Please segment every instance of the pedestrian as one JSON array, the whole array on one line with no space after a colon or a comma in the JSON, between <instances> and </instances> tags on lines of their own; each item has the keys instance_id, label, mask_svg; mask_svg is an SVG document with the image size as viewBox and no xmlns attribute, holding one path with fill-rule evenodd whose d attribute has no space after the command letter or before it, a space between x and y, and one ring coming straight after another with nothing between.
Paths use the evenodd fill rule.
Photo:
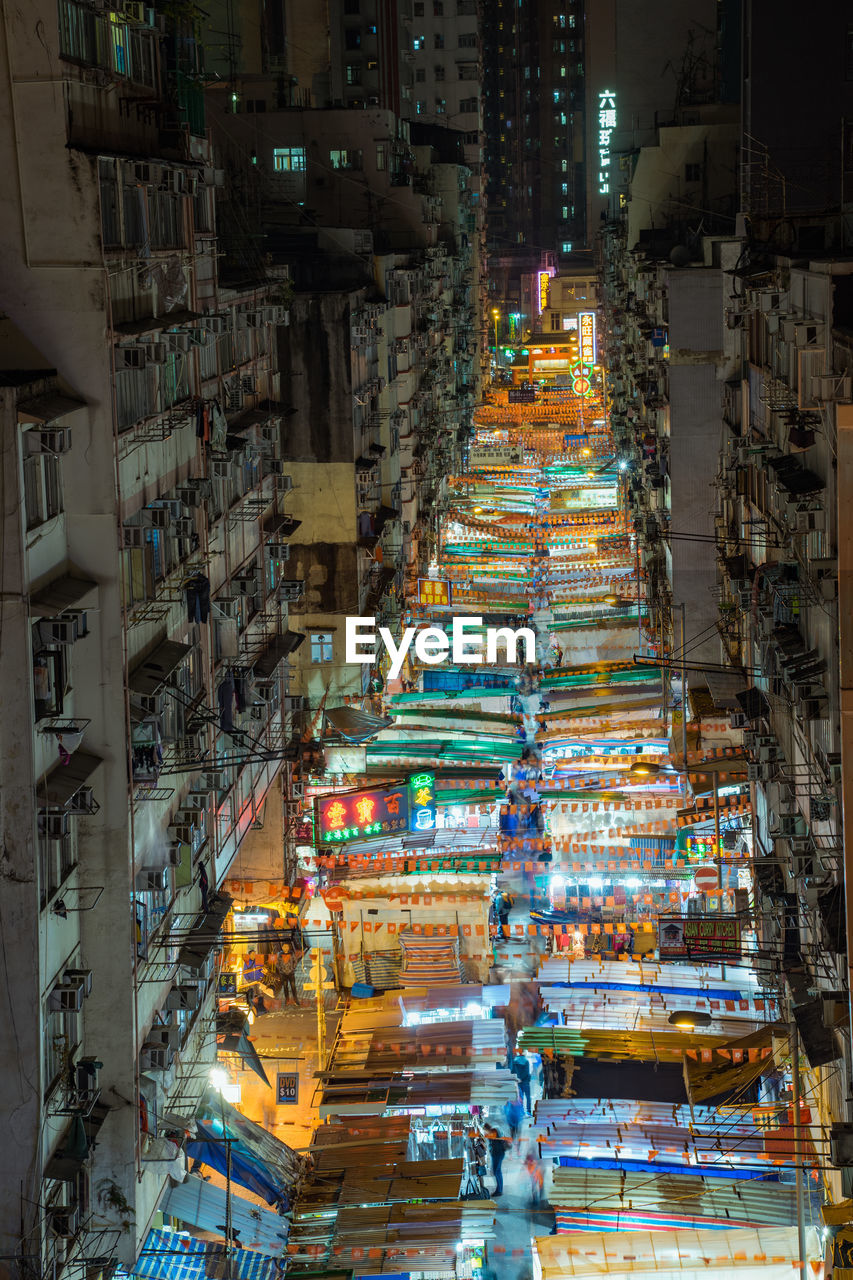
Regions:
<instances>
[{"instance_id":1,"label":"pedestrian","mask_svg":"<svg viewBox=\"0 0 853 1280\"><path fill-rule=\"evenodd\" d=\"M298 1007L299 1001L295 983L295 973L300 957L289 945L283 948L281 953L278 957L276 967L278 972L282 979L282 996L286 1005L290 1005L291 999Z\"/></svg>"},{"instance_id":2,"label":"pedestrian","mask_svg":"<svg viewBox=\"0 0 853 1280\"><path fill-rule=\"evenodd\" d=\"M531 1113L530 1074L530 1067L526 1058L520 1051L516 1051L510 1066L510 1070L516 1077L525 1105L525 1109L528 1117Z\"/></svg>"},{"instance_id":3,"label":"pedestrian","mask_svg":"<svg viewBox=\"0 0 853 1280\"><path fill-rule=\"evenodd\" d=\"M209 910L209 878L204 863L200 863L198 870L198 884L201 896L202 910L204 914L208 914Z\"/></svg>"},{"instance_id":4,"label":"pedestrian","mask_svg":"<svg viewBox=\"0 0 853 1280\"><path fill-rule=\"evenodd\" d=\"M512 1141L515 1142L519 1139L521 1129L522 1121L524 1117L524 1109L520 1098L516 1097L505 1104L504 1108L504 1112Z\"/></svg>"},{"instance_id":5,"label":"pedestrian","mask_svg":"<svg viewBox=\"0 0 853 1280\"><path fill-rule=\"evenodd\" d=\"M511 1140L501 1135L495 1125L489 1125L485 1131L492 1163L492 1168L496 1183L494 1198L503 1194L502 1164L507 1152L507 1148L511 1145Z\"/></svg>"},{"instance_id":6,"label":"pedestrian","mask_svg":"<svg viewBox=\"0 0 853 1280\"><path fill-rule=\"evenodd\" d=\"M526 1156L524 1164L529 1177L531 1186L531 1207L537 1209L541 1207L543 1200L544 1176L540 1161L531 1153Z\"/></svg>"}]
</instances>

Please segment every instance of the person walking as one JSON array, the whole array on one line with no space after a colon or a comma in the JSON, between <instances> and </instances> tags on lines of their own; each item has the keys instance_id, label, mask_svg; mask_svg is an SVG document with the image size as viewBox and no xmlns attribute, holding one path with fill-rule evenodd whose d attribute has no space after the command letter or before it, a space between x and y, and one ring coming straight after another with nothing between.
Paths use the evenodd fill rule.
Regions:
<instances>
[{"instance_id":1,"label":"person walking","mask_svg":"<svg viewBox=\"0 0 853 1280\"><path fill-rule=\"evenodd\" d=\"M530 1179L531 1189L531 1205L532 1209L538 1209L542 1206L543 1200L544 1176L540 1161L530 1152L525 1159L525 1168Z\"/></svg>"},{"instance_id":2,"label":"person walking","mask_svg":"<svg viewBox=\"0 0 853 1280\"><path fill-rule=\"evenodd\" d=\"M524 1116L524 1109L520 1098L518 1097L507 1102L504 1107L504 1112L509 1130L511 1139L513 1143L518 1141Z\"/></svg>"},{"instance_id":3,"label":"person walking","mask_svg":"<svg viewBox=\"0 0 853 1280\"><path fill-rule=\"evenodd\" d=\"M299 954L288 945L283 948L277 960L277 970L282 979L282 996L287 1006L292 1002L298 1006L299 1001L295 983L295 971L300 958Z\"/></svg>"},{"instance_id":4,"label":"person walking","mask_svg":"<svg viewBox=\"0 0 853 1280\"><path fill-rule=\"evenodd\" d=\"M531 1113L530 1074L530 1067L526 1057L517 1050L510 1064L510 1070L516 1077L525 1105L525 1109L528 1117Z\"/></svg>"},{"instance_id":5,"label":"person walking","mask_svg":"<svg viewBox=\"0 0 853 1280\"><path fill-rule=\"evenodd\" d=\"M507 1148L511 1145L511 1140L500 1134L498 1130L493 1124L486 1128L486 1135L492 1164L492 1168L496 1183L493 1199L503 1194L502 1164L507 1152Z\"/></svg>"}]
</instances>

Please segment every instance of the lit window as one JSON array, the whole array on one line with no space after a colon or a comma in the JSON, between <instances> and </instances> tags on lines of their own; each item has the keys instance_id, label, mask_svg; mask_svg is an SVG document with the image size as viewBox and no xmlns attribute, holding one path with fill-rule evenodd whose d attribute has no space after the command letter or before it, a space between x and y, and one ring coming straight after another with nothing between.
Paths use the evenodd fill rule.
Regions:
<instances>
[{"instance_id":1,"label":"lit window","mask_svg":"<svg viewBox=\"0 0 853 1280\"><path fill-rule=\"evenodd\" d=\"M329 154L332 168L340 170L346 169L357 170L362 170L362 151L359 149L345 149L341 150L331 150Z\"/></svg>"},{"instance_id":2,"label":"lit window","mask_svg":"<svg viewBox=\"0 0 853 1280\"><path fill-rule=\"evenodd\" d=\"M286 147L273 149L273 167L275 172L305 172L306 152L305 147Z\"/></svg>"},{"instance_id":3,"label":"lit window","mask_svg":"<svg viewBox=\"0 0 853 1280\"><path fill-rule=\"evenodd\" d=\"M563 205L562 208L562 216L561 214L563 220L567 220L569 215L568 212L568 206Z\"/></svg>"},{"instance_id":4,"label":"lit window","mask_svg":"<svg viewBox=\"0 0 853 1280\"><path fill-rule=\"evenodd\" d=\"M564 254L568 254L572 252L572 242L566 242L562 242L561 251ZM564 328L568 328L570 327L568 323L569 317L564 317Z\"/></svg>"},{"instance_id":5,"label":"lit window","mask_svg":"<svg viewBox=\"0 0 853 1280\"><path fill-rule=\"evenodd\" d=\"M386 151L384 145L377 145L376 150L376 169L379 171L384 171L386 167Z\"/></svg>"},{"instance_id":6,"label":"lit window","mask_svg":"<svg viewBox=\"0 0 853 1280\"><path fill-rule=\"evenodd\" d=\"M311 663L330 663L333 659L333 638L331 632L315 632L310 635L311 651Z\"/></svg>"},{"instance_id":7,"label":"lit window","mask_svg":"<svg viewBox=\"0 0 853 1280\"><path fill-rule=\"evenodd\" d=\"M362 82L362 69L360 64L348 64L346 67L346 76L347 84L352 85L360 85Z\"/></svg>"},{"instance_id":8,"label":"lit window","mask_svg":"<svg viewBox=\"0 0 853 1280\"><path fill-rule=\"evenodd\" d=\"M425 36L419 36L417 37L413 37L412 44L413 50L416 52L424 49L426 40Z\"/></svg>"},{"instance_id":9,"label":"lit window","mask_svg":"<svg viewBox=\"0 0 853 1280\"><path fill-rule=\"evenodd\" d=\"M446 113L446 99L440 98L435 98L435 110L437 114L442 114Z\"/></svg>"}]
</instances>

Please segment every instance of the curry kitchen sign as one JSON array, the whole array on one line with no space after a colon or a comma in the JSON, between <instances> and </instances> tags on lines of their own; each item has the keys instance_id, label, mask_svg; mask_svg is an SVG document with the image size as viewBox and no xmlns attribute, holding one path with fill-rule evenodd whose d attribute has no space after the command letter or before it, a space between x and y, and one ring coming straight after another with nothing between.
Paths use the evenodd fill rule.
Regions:
<instances>
[{"instance_id":1,"label":"curry kitchen sign","mask_svg":"<svg viewBox=\"0 0 853 1280\"><path fill-rule=\"evenodd\" d=\"M345 619L345 661L349 664L374 664L380 655L380 646L384 646L391 659L388 675L392 680L397 678L412 648L418 661L426 665L437 665L449 662L455 665L497 665L499 648L505 656L500 660L511 665L520 661L531 663L536 661L536 636L531 628L484 627L482 617L456 616L448 632L438 627L405 627L398 644L389 628L376 625L376 618L350 616Z\"/></svg>"}]
</instances>

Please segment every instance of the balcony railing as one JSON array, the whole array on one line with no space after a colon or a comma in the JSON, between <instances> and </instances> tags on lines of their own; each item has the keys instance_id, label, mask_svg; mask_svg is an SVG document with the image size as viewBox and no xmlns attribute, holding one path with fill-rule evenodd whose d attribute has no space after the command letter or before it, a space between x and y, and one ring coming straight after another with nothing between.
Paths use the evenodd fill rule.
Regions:
<instances>
[{"instance_id":1,"label":"balcony railing","mask_svg":"<svg viewBox=\"0 0 853 1280\"><path fill-rule=\"evenodd\" d=\"M132 28L116 14L96 11L90 5L74 0L60 0L59 13L60 54L63 59L105 71L151 89L159 88L158 32Z\"/></svg>"}]
</instances>

